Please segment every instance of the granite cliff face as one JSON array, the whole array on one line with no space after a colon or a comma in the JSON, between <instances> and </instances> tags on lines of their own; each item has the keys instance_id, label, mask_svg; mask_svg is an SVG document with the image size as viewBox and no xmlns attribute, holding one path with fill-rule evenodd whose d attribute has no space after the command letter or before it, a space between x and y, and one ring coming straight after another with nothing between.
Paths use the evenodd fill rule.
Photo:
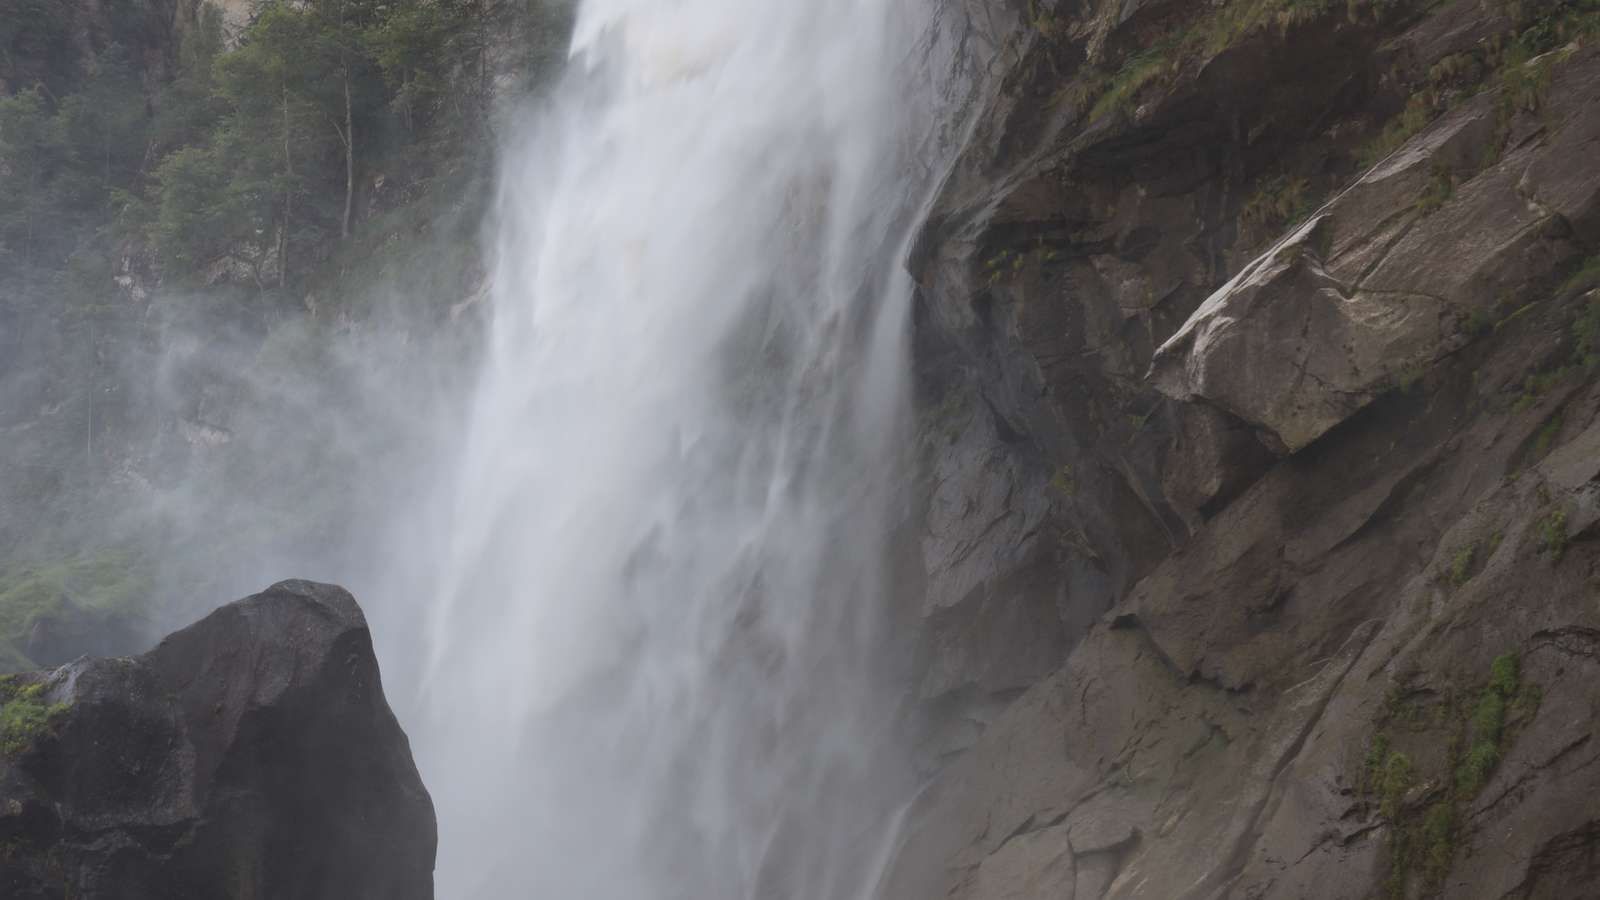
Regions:
<instances>
[{"instance_id":1,"label":"granite cliff face","mask_svg":"<svg viewBox=\"0 0 1600 900\"><path fill-rule=\"evenodd\" d=\"M0 894L8 898L296 898L422 900L431 897L436 834L433 807L412 760L409 745L384 698L366 620L350 594L337 587L291 580L218 610L138 658L82 659L57 670L6 677L0 686Z\"/></svg>"},{"instance_id":2,"label":"granite cliff face","mask_svg":"<svg viewBox=\"0 0 1600 900\"><path fill-rule=\"evenodd\" d=\"M1125 0L995 3L947 3L927 55L944 103L966 111L969 130L945 137L956 153L914 252L924 505L912 530L925 647L919 696L931 722L924 748L930 783L915 806L888 892L894 898L1594 897L1600 832L1595 721L1600 640L1595 523L1600 516L1600 293L1600 23L1593 3Z\"/></svg>"}]
</instances>

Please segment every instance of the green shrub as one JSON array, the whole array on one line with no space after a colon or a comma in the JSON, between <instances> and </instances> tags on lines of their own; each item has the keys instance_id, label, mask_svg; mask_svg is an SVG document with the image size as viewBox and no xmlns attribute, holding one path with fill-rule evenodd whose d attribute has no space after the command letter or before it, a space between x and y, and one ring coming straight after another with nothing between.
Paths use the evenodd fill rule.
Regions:
<instances>
[{"instance_id":1,"label":"green shrub","mask_svg":"<svg viewBox=\"0 0 1600 900\"><path fill-rule=\"evenodd\" d=\"M1505 715L1505 700L1496 691L1490 690L1482 694L1471 718L1471 726L1475 742L1487 742L1493 745L1497 745L1502 734Z\"/></svg>"},{"instance_id":2,"label":"green shrub","mask_svg":"<svg viewBox=\"0 0 1600 900\"><path fill-rule=\"evenodd\" d=\"M14 756L28 748L67 708L66 704L46 704L41 697L46 686L41 683L22 686L14 676L0 679L0 755Z\"/></svg>"}]
</instances>

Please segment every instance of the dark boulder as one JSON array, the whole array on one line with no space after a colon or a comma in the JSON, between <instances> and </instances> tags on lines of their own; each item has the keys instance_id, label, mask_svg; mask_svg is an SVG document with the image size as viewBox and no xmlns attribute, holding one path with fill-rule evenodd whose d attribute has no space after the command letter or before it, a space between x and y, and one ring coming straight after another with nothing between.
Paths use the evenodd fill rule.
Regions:
<instances>
[{"instance_id":1,"label":"dark boulder","mask_svg":"<svg viewBox=\"0 0 1600 900\"><path fill-rule=\"evenodd\" d=\"M251 898L424 900L431 898L436 829L432 804L416 770L407 741L385 699L366 621L352 595L338 587L291 580L218 610L138 658L82 659L53 671L10 676L0 685L0 897L23 898Z\"/></svg>"}]
</instances>

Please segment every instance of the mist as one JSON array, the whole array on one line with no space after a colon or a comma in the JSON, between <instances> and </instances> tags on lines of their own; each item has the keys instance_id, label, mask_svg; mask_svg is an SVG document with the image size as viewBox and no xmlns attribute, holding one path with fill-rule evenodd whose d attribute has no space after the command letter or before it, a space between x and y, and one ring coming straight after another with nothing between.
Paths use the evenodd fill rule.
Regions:
<instances>
[{"instance_id":1,"label":"mist","mask_svg":"<svg viewBox=\"0 0 1600 900\"><path fill-rule=\"evenodd\" d=\"M311 293L290 306L154 285L148 302L100 311L94 336L75 328L84 384L52 391L19 340L0 386L7 409L32 409L59 394L58 412L12 429L10 455L59 474L47 487L25 489L17 466L7 490L45 514L12 520L14 559L45 557L86 546L131 549L154 602L129 628L146 642L228 600L289 576L341 583L360 598L373 628L389 699L407 732L440 817L440 897L731 898L871 897L910 791L888 575L891 532L908 507L907 221L928 186L912 183L906 149L923 113L904 101L902 58L922 25L916 4L855 0L804 3L585 1L578 10L566 69L550 89L502 104L493 182L450 206L448 235L412 246L413 270L451 263L467 230L478 255L466 296L430 295L400 277L362 284L361 314Z\"/></svg>"}]
</instances>

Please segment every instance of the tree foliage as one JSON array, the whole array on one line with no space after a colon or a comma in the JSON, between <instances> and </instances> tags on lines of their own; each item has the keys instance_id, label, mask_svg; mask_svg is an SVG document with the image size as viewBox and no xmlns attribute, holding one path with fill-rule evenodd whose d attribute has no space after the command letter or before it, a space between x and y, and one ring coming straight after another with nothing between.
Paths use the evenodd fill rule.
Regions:
<instances>
[{"instance_id":1,"label":"tree foliage","mask_svg":"<svg viewBox=\"0 0 1600 900\"><path fill-rule=\"evenodd\" d=\"M380 172L413 183L481 161L480 148L491 145L489 106L496 86L523 86L550 71L570 24L570 0L263 0L240 33L227 38L219 10L203 3L182 34L173 65L154 84L119 44L98 53L72 93L57 97L41 84L0 86L0 192L10 200L0 211L0 257L58 269L86 249L110 258L117 242L135 237L154 249L168 279L243 277L263 290L294 283L361 226L368 186ZM0 77L29 60L67 55L59 0L18 0L0 28Z\"/></svg>"}]
</instances>

